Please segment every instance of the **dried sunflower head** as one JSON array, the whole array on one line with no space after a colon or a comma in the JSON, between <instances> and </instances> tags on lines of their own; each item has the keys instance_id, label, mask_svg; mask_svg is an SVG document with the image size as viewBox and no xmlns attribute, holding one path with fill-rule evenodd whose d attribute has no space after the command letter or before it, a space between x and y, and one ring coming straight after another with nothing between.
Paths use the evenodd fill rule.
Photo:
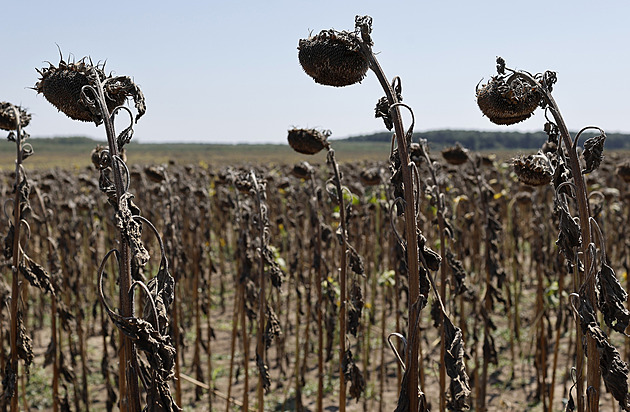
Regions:
<instances>
[{"instance_id":1,"label":"dried sunflower head","mask_svg":"<svg viewBox=\"0 0 630 412\"><path fill-rule=\"evenodd\" d=\"M361 181L364 186L375 186L381 183L382 179L382 170L376 166L371 168L362 170L359 175Z\"/></svg>"},{"instance_id":2,"label":"dried sunflower head","mask_svg":"<svg viewBox=\"0 0 630 412\"><path fill-rule=\"evenodd\" d=\"M313 167L307 162L304 161L294 165L291 172L295 177L302 179L307 179L313 171Z\"/></svg>"},{"instance_id":3,"label":"dried sunflower head","mask_svg":"<svg viewBox=\"0 0 630 412\"><path fill-rule=\"evenodd\" d=\"M527 119L531 116L542 100L542 95L537 86L529 83L520 78L507 78L501 75L493 77L486 85L482 85L476 92L477 102L480 109L493 123L500 125L509 125L517 123Z\"/></svg>"},{"instance_id":4,"label":"dried sunflower head","mask_svg":"<svg viewBox=\"0 0 630 412\"><path fill-rule=\"evenodd\" d=\"M553 174L546 159L541 155L530 155L526 157L520 156L512 161L514 170L519 180L523 183L530 186L538 186L545 185L551 182Z\"/></svg>"},{"instance_id":5,"label":"dried sunflower head","mask_svg":"<svg viewBox=\"0 0 630 412\"><path fill-rule=\"evenodd\" d=\"M626 161L626 162L618 164L616 170L616 174L623 179L626 183L630 183L630 161Z\"/></svg>"},{"instance_id":6,"label":"dried sunflower head","mask_svg":"<svg viewBox=\"0 0 630 412\"><path fill-rule=\"evenodd\" d=\"M449 164L454 165L460 165L465 163L468 159L468 151L462 147L460 143L455 143L457 145L443 149L441 153L443 157Z\"/></svg>"},{"instance_id":7,"label":"dried sunflower head","mask_svg":"<svg viewBox=\"0 0 630 412\"><path fill-rule=\"evenodd\" d=\"M17 120L14 109L19 113L19 117L22 128L28 125L31 119L31 115L27 113L24 109L19 106L15 106L10 103L6 102L0 102L0 129L8 131L17 130Z\"/></svg>"},{"instance_id":8,"label":"dried sunflower head","mask_svg":"<svg viewBox=\"0 0 630 412\"><path fill-rule=\"evenodd\" d=\"M102 64L93 65L90 59L84 57L77 62L66 63L62 58L57 68L51 64L46 68L37 70L41 77L33 89L42 94L52 105L72 119L89 122L95 122L98 126L102 121L102 115L95 101L96 96L88 91L82 93L84 86L96 87L97 78L103 85L107 108L110 113L117 107L122 105L131 97L134 101L137 112L136 121L145 113L146 109L144 97L140 89L129 77L123 76L112 77L106 75Z\"/></svg>"},{"instance_id":9,"label":"dried sunflower head","mask_svg":"<svg viewBox=\"0 0 630 412\"><path fill-rule=\"evenodd\" d=\"M288 141L290 146L297 152L304 154L313 155L330 146L330 144L327 140L328 136L330 136L330 131L326 131L322 132L315 129L303 129L293 128L288 131Z\"/></svg>"},{"instance_id":10,"label":"dried sunflower head","mask_svg":"<svg viewBox=\"0 0 630 412\"><path fill-rule=\"evenodd\" d=\"M311 36L307 39L300 39L298 47L298 57L303 70L319 84L340 87L351 85L359 82L365 78L369 65L367 57L362 53L358 37L353 33L331 30L322 30L317 36Z\"/></svg>"}]
</instances>

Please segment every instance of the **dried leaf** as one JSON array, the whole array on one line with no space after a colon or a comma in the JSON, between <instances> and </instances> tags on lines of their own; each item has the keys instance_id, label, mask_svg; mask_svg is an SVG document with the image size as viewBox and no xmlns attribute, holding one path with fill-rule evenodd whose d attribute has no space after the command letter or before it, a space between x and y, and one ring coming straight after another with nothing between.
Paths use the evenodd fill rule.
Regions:
<instances>
[{"instance_id":1,"label":"dried leaf","mask_svg":"<svg viewBox=\"0 0 630 412\"><path fill-rule=\"evenodd\" d=\"M604 317L605 323L610 327L618 332L623 333L630 322L630 312L624 307L623 303L626 302L628 295L619 282L612 268L604 262L596 277L597 304Z\"/></svg>"},{"instance_id":2,"label":"dried leaf","mask_svg":"<svg viewBox=\"0 0 630 412\"><path fill-rule=\"evenodd\" d=\"M584 150L583 155L586 162L586 168L582 172L582 174L590 173L598 168L600 164L603 159L603 152L604 144L606 137L605 133L600 135L587 139L584 144Z\"/></svg>"},{"instance_id":3,"label":"dried leaf","mask_svg":"<svg viewBox=\"0 0 630 412\"><path fill-rule=\"evenodd\" d=\"M444 360L447 374L451 378L450 387L449 385L451 398L448 405L450 410L461 411L471 409L468 402L471 391L469 383L469 378L465 370L464 357L464 347L461 329L454 326L448 317L444 315L445 339L446 339Z\"/></svg>"},{"instance_id":4,"label":"dried leaf","mask_svg":"<svg viewBox=\"0 0 630 412\"><path fill-rule=\"evenodd\" d=\"M24 255L23 262L19 266L20 272L29 282L34 287L36 287L45 292L54 293L53 287L50 281L49 275L43 267L30 259L27 255Z\"/></svg>"},{"instance_id":5,"label":"dried leaf","mask_svg":"<svg viewBox=\"0 0 630 412\"><path fill-rule=\"evenodd\" d=\"M274 340L279 337L282 333L282 331L279 320L277 316L271 307L268 304L266 308L267 316L267 321L264 336L264 340L266 349L269 349Z\"/></svg>"},{"instance_id":6,"label":"dried leaf","mask_svg":"<svg viewBox=\"0 0 630 412\"><path fill-rule=\"evenodd\" d=\"M364 263L362 257L358 253L355 248L348 244L349 261L349 265L353 272L359 275L365 275L365 268Z\"/></svg>"},{"instance_id":7,"label":"dried leaf","mask_svg":"<svg viewBox=\"0 0 630 412\"><path fill-rule=\"evenodd\" d=\"M263 362L262 358L259 357L258 352L256 355L256 364L258 368L260 376L261 376L262 380L263 390L264 388L265 393L268 393L270 389L271 384L270 380L269 369L267 365Z\"/></svg>"},{"instance_id":8,"label":"dried leaf","mask_svg":"<svg viewBox=\"0 0 630 412\"><path fill-rule=\"evenodd\" d=\"M25 327L23 323L23 319L22 310L18 309L17 316L17 326L18 330L17 337L17 348L18 358L24 360L26 368L27 374L34 357L32 346L32 339L27 335Z\"/></svg>"},{"instance_id":9,"label":"dried leaf","mask_svg":"<svg viewBox=\"0 0 630 412\"><path fill-rule=\"evenodd\" d=\"M2 378L3 392L0 397L0 401L8 400L12 398L16 388L17 382L17 375L15 371L11 368L11 362L6 362L3 379Z\"/></svg>"},{"instance_id":10,"label":"dried leaf","mask_svg":"<svg viewBox=\"0 0 630 412\"><path fill-rule=\"evenodd\" d=\"M150 257L148 252L144 246L141 239L142 231L142 225L133 219L133 215L138 215L139 211L132 201L133 197L130 193L126 193L121 196L116 214L116 225L120 232L129 243L131 247L132 255L140 266L144 266L149 261Z\"/></svg>"},{"instance_id":11,"label":"dried leaf","mask_svg":"<svg viewBox=\"0 0 630 412\"><path fill-rule=\"evenodd\" d=\"M360 325L362 311L364 304L361 287L359 283L354 279L350 291L350 298L347 302L348 330L353 336L357 336L358 329Z\"/></svg>"},{"instance_id":12,"label":"dried leaf","mask_svg":"<svg viewBox=\"0 0 630 412\"><path fill-rule=\"evenodd\" d=\"M606 389L612 394L624 411L630 411L630 396L628 393L628 379L629 371L627 363L621 360L620 355L616 348L609 343L607 335L602 331L596 319L594 309L586 299L580 297L580 304L578 310L578 315L580 319L583 333L588 335L594 339L598 349L600 368Z\"/></svg>"},{"instance_id":13,"label":"dried leaf","mask_svg":"<svg viewBox=\"0 0 630 412\"><path fill-rule=\"evenodd\" d=\"M342 365L344 376L346 380L351 383L349 390L349 394L351 399L356 399L358 403L358 401L362 393L364 392L366 385L363 375L357 366L353 358L352 353L348 348L345 353L343 358Z\"/></svg>"}]
</instances>

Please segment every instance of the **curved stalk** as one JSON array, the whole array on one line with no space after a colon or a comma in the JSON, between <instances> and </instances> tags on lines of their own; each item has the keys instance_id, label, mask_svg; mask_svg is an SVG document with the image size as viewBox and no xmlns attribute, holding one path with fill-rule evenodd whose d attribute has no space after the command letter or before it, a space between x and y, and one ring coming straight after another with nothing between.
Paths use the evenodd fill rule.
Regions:
<instances>
[{"instance_id":1,"label":"curved stalk","mask_svg":"<svg viewBox=\"0 0 630 412\"><path fill-rule=\"evenodd\" d=\"M572 139L558 106L550 91L530 74L522 71L514 72L508 81L519 77L531 84L536 86L543 96L543 100L554 119L559 131L561 139L557 150L561 150L562 143L564 143L576 193L580 230L582 239L580 250L584 260L584 267L589 268L591 264L591 257L587 250L591 240L591 234L589 218L590 212L586 185L582 173L577 153L577 140L583 131L594 128L600 130L598 127L589 126L583 129ZM599 362L599 356L595 340L587 335L587 386L596 389L589 394L589 403L598 404L601 373ZM577 371L578 412L583 412L585 408L584 400L585 394L581 375L583 356L578 355L577 364ZM595 278L584 279L583 275L578 273L578 284L586 283L586 296L593 308L596 301L595 288ZM581 326L577 322L578 336L582 335Z\"/></svg>"},{"instance_id":2,"label":"curved stalk","mask_svg":"<svg viewBox=\"0 0 630 412\"><path fill-rule=\"evenodd\" d=\"M407 347L406 362L409 371L407 383L407 392L409 396L409 410L416 412L419 404L417 393L419 378L418 343L418 339L411 339L411 335L417 330L416 326L419 312L414 309L419 297L419 266L417 236L418 229L415 217L416 208L413 187L413 181L408 147L399 107L394 106L390 112L394 126L399 156L400 156L404 190L405 233L407 248L408 282L409 291L408 308L409 313L408 330L408 339L411 344ZM370 46L364 42L360 42L362 50L369 60L369 66L376 76L384 91L390 107L399 102L378 61L372 51Z\"/></svg>"}]
</instances>

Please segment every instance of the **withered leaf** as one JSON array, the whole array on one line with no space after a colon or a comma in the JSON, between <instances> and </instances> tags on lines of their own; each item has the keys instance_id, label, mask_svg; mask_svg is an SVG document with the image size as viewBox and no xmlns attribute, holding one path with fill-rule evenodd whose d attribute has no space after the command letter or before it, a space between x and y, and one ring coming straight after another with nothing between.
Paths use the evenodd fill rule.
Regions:
<instances>
[{"instance_id":1,"label":"withered leaf","mask_svg":"<svg viewBox=\"0 0 630 412\"><path fill-rule=\"evenodd\" d=\"M152 368L159 376L163 381L172 378L175 361L175 349L168 335L163 335L156 331L150 323L142 319L131 317L124 317L108 310L108 315L114 324L127 336L133 340L138 349L146 353L148 361Z\"/></svg>"},{"instance_id":2,"label":"withered leaf","mask_svg":"<svg viewBox=\"0 0 630 412\"><path fill-rule=\"evenodd\" d=\"M453 290L454 296L458 296L466 292L468 289L465 283L465 280L467 275L462 262L456 259L454 254L447 248L446 254L447 262L453 277L454 291Z\"/></svg>"},{"instance_id":3,"label":"withered leaf","mask_svg":"<svg viewBox=\"0 0 630 412\"><path fill-rule=\"evenodd\" d=\"M365 271L364 261L363 260L354 247L349 244L348 243L349 263L350 267L354 273L360 275L364 275Z\"/></svg>"},{"instance_id":4,"label":"withered leaf","mask_svg":"<svg viewBox=\"0 0 630 412\"><path fill-rule=\"evenodd\" d=\"M12 398L15 392L17 381L17 375L15 371L11 368L11 362L6 362L3 379L2 378L3 392L0 397L0 401L8 400Z\"/></svg>"},{"instance_id":5,"label":"withered leaf","mask_svg":"<svg viewBox=\"0 0 630 412\"><path fill-rule=\"evenodd\" d=\"M108 96L112 96L117 101L119 96L124 96L124 98L131 97L133 98L137 113L135 120L136 122L146 113L146 104L144 96L141 90L133 81L129 76L116 76L118 77L108 78L104 86L105 92Z\"/></svg>"},{"instance_id":6,"label":"withered leaf","mask_svg":"<svg viewBox=\"0 0 630 412\"><path fill-rule=\"evenodd\" d=\"M146 399L147 403L142 412L180 412L182 410L175 402L170 393L170 390L166 382L154 382L148 390Z\"/></svg>"},{"instance_id":7,"label":"withered leaf","mask_svg":"<svg viewBox=\"0 0 630 412\"><path fill-rule=\"evenodd\" d=\"M630 312L624 307L623 303L626 302L628 295L619 282L612 268L604 262L596 277L597 304L604 317L605 323L610 327L618 332L623 333L630 322Z\"/></svg>"},{"instance_id":8,"label":"withered leaf","mask_svg":"<svg viewBox=\"0 0 630 412\"><path fill-rule=\"evenodd\" d=\"M609 343L607 335L602 330L598 324L594 310L590 303L584 298L580 296L580 304L577 311L581 322L583 333L592 337L595 341L598 350L600 367L602 375L606 388L618 402L621 408L625 411L630 411L630 396L628 393L628 379L629 371L627 363L621 360L620 354L614 346Z\"/></svg>"},{"instance_id":9,"label":"withered leaf","mask_svg":"<svg viewBox=\"0 0 630 412\"><path fill-rule=\"evenodd\" d=\"M567 260L572 261L574 256L573 248L580 246L582 241L580 228L578 224L569 213L567 205L560 200L559 196L556 196L554 200L554 214L559 217L560 225L560 231L558 239L556 243L561 249Z\"/></svg>"},{"instance_id":10,"label":"withered leaf","mask_svg":"<svg viewBox=\"0 0 630 412\"><path fill-rule=\"evenodd\" d=\"M265 346L268 350L269 349L274 340L282 334L282 331L279 320L277 316L271 307L268 304L266 308L267 314L267 319L264 336Z\"/></svg>"},{"instance_id":11,"label":"withered leaf","mask_svg":"<svg viewBox=\"0 0 630 412\"><path fill-rule=\"evenodd\" d=\"M271 384L270 379L269 369L268 367L263 361L257 353L256 356L256 364L258 368L260 376L261 376L262 380L263 388L266 394L267 393L268 393L270 389Z\"/></svg>"},{"instance_id":12,"label":"withered leaf","mask_svg":"<svg viewBox=\"0 0 630 412\"><path fill-rule=\"evenodd\" d=\"M356 365L351 351L347 349L343 357L342 366L345 379L351 383L349 390L349 394L351 399L356 399L358 403L358 401L361 395L365 389L366 384L362 373Z\"/></svg>"},{"instance_id":13,"label":"withered leaf","mask_svg":"<svg viewBox=\"0 0 630 412\"><path fill-rule=\"evenodd\" d=\"M353 336L357 336L358 329L360 325L362 311L364 304L361 287L359 283L354 279L350 291L350 298L347 302L348 330Z\"/></svg>"},{"instance_id":14,"label":"withered leaf","mask_svg":"<svg viewBox=\"0 0 630 412\"><path fill-rule=\"evenodd\" d=\"M4 245L3 254L6 259L9 260L12 258L13 252L14 232L14 227L13 223L9 220L9 230L7 234L4 239Z\"/></svg>"},{"instance_id":15,"label":"withered leaf","mask_svg":"<svg viewBox=\"0 0 630 412\"><path fill-rule=\"evenodd\" d=\"M448 317L444 315L445 339L446 339L444 360L447 374L451 379L449 388L451 397L449 404L449 409L457 411L469 410L470 406L468 402L471 391L469 383L469 378L465 370L464 357L464 349L462 333L461 329L454 326Z\"/></svg>"},{"instance_id":16,"label":"withered leaf","mask_svg":"<svg viewBox=\"0 0 630 412\"><path fill-rule=\"evenodd\" d=\"M600 164L603 159L603 152L604 144L606 137L605 133L600 135L587 139L584 144L584 150L583 155L586 162L586 168L582 172L582 174L590 173L598 168Z\"/></svg>"},{"instance_id":17,"label":"withered leaf","mask_svg":"<svg viewBox=\"0 0 630 412\"><path fill-rule=\"evenodd\" d=\"M32 346L32 339L27 335L25 327L23 323L23 319L22 310L18 309L17 316L17 326L18 330L17 337L17 348L18 358L24 360L27 372L33 360L34 356Z\"/></svg>"},{"instance_id":18,"label":"withered leaf","mask_svg":"<svg viewBox=\"0 0 630 412\"><path fill-rule=\"evenodd\" d=\"M130 200L134 197L130 193L126 193L121 196L116 214L116 225L120 232L130 244L133 256L137 259L137 263L141 266L144 266L148 262L150 257L148 252L144 246L141 239L142 233L142 227L140 223L133 219L134 214L139 214L139 210L133 210L137 209Z\"/></svg>"},{"instance_id":19,"label":"withered leaf","mask_svg":"<svg viewBox=\"0 0 630 412\"><path fill-rule=\"evenodd\" d=\"M26 255L23 256L23 262L19 266L20 272L29 282L34 287L36 287L45 292L54 293L53 287L50 281L50 278L46 270L40 265L33 261Z\"/></svg>"},{"instance_id":20,"label":"withered leaf","mask_svg":"<svg viewBox=\"0 0 630 412\"><path fill-rule=\"evenodd\" d=\"M166 334L169 325L168 318L168 310L174 299L174 286L175 282L168 269L167 263L163 261L157 275L148 282L147 286L153 299L158 318L159 331L163 334ZM153 318L153 314L149 302L144 305L144 312L143 316L145 320L151 322Z\"/></svg>"}]
</instances>

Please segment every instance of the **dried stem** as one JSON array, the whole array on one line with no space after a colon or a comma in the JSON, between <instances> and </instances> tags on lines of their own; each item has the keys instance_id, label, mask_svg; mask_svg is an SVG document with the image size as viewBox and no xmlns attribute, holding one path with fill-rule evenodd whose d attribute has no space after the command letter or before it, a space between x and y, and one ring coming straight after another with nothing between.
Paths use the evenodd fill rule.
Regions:
<instances>
[{"instance_id":1,"label":"dried stem","mask_svg":"<svg viewBox=\"0 0 630 412\"><path fill-rule=\"evenodd\" d=\"M11 358L11 370L15 375L15 387L11 401L11 412L18 412L18 389L17 380L19 376L18 371L18 355L17 344L18 322L19 281L19 264L21 260L21 249L19 244L21 223L21 211L20 202L21 194L19 189L21 178L20 172L22 171L23 155L22 147L23 139L23 133L18 109L12 106L17 125L15 136L16 150L15 183L15 192L13 208L13 222L14 232L13 236L12 277L11 302L10 310L11 318L10 338Z\"/></svg>"},{"instance_id":2,"label":"dried stem","mask_svg":"<svg viewBox=\"0 0 630 412\"><path fill-rule=\"evenodd\" d=\"M340 305L339 320L340 324L339 341L339 346L340 350L339 357L339 376L340 382L339 391L339 412L345 412L346 402L346 385L343 365L343 361L346 351L346 320L347 278L347 255L348 251L347 236L347 228L345 210L345 203L343 197L343 193L338 165L335 158L333 149L329 147L327 159L333 170L334 176L333 178L336 189L337 200L339 209L341 232L340 236L342 249L340 255L340 267L339 271L340 287Z\"/></svg>"},{"instance_id":3,"label":"dried stem","mask_svg":"<svg viewBox=\"0 0 630 412\"><path fill-rule=\"evenodd\" d=\"M591 256L586 252L591 240L591 234L589 218L590 214L587 191L580 165L577 152L577 141L581 131L573 141L558 107L550 91L541 85L539 81L529 74L524 72L515 72L515 76L521 77L531 84L537 85L540 92L560 131L561 141L565 145L571 173L575 187L581 237L581 251L584 261L584 267L589 269L591 262ZM587 386L595 389L590 395L590 402L598 405L601 372L599 362L599 356L595 340L587 335ZM595 288L595 278L586 279L586 297L594 308L596 301ZM584 412L584 392L578 381L578 412ZM578 335L582 334L578 321ZM580 274L580 284L585 281ZM557 149L561 150L561 143ZM590 126L584 130L592 128Z\"/></svg>"},{"instance_id":4,"label":"dried stem","mask_svg":"<svg viewBox=\"0 0 630 412\"><path fill-rule=\"evenodd\" d=\"M404 189L404 200L405 230L408 272L408 285L409 289L408 306L409 317L408 324L408 339L411 344L407 347L406 362L408 370L407 391L409 395L409 410L414 412L418 410L419 404L417 393L419 380L418 371L419 367L418 356L418 339L412 339L411 335L417 331L416 324L420 314L414 310L414 305L419 299L419 267L417 233L418 229L415 216L416 205L414 195L412 174L408 147L399 107L395 106L390 111L395 131L398 153L400 157ZM369 59L369 67L375 74L384 91L390 106L400 103L384 73L369 44L362 40L360 44L363 52Z\"/></svg>"}]
</instances>

